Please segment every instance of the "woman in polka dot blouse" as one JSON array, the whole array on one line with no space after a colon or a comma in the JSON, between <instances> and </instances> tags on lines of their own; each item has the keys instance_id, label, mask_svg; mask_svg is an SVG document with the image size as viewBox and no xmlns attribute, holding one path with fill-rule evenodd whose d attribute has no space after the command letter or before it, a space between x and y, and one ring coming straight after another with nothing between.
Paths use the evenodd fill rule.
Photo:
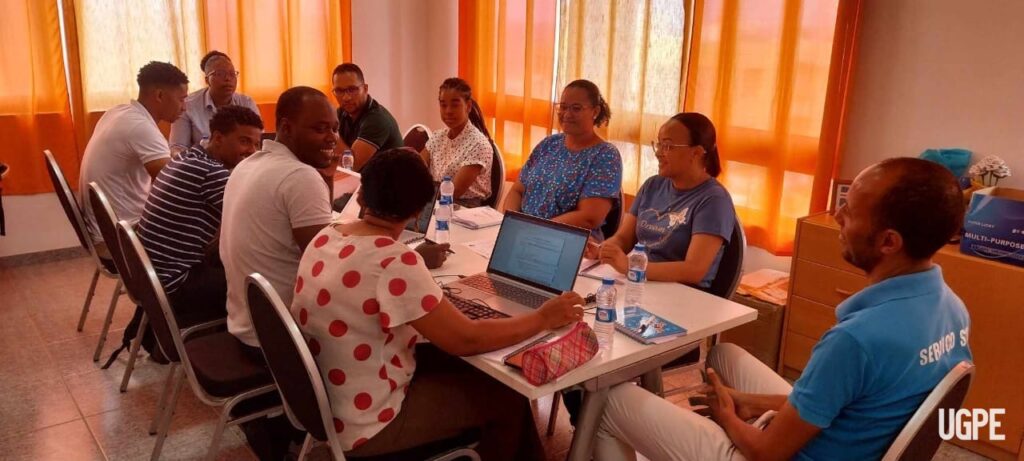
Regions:
<instances>
[{"instance_id":1,"label":"woman in polka dot blouse","mask_svg":"<svg viewBox=\"0 0 1024 461\"><path fill-rule=\"evenodd\" d=\"M492 195L491 172L494 152L480 107L472 96L471 87L461 78L448 78L440 85L438 98L441 117L447 128L435 131L420 154L429 168L435 182L441 182L446 175L453 179L455 202L462 206L469 207L479 206Z\"/></svg>"},{"instance_id":2,"label":"woman in polka dot blouse","mask_svg":"<svg viewBox=\"0 0 1024 461\"><path fill-rule=\"evenodd\" d=\"M409 149L395 149L375 154L362 170L362 189L357 199L366 211L363 220L325 227L306 250L299 265L291 311L309 345L327 385L336 431L346 454L365 456L391 453L452 437L475 427L481 432L479 451L484 460L540 460L544 456L527 399L453 356L475 355L516 344L544 330L557 328L583 318L580 295L569 292L548 302L532 314L505 319L469 321L446 299L418 253L396 241L405 225L434 197L431 177L421 158ZM431 344L418 344L421 338Z\"/></svg>"},{"instance_id":3,"label":"woman in polka dot blouse","mask_svg":"<svg viewBox=\"0 0 1024 461\"><path fill-rule=\"evenodd\" d=\"M564 132L547 137L535 147L505 201L505 209L518 211L555 221L590 229L596 238L602 239L600 227L620 195L622 176L622 164L620 154L615 146L605 141L596 133L595 128L607 123L611 115L610 110L596 85L586 80L576 80L566 86L556 107L559 122Z\"/></svg>"}]
</instances>

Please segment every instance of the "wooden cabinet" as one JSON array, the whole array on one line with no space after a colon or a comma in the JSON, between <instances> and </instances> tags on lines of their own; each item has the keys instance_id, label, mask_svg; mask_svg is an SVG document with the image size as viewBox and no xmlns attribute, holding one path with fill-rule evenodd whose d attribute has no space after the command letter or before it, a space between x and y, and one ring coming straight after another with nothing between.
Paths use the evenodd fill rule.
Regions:
<instances>
[{"instance_id":1,"label":"wooden cabinet","mask_svg":"<svg viewBox=\"0 0 1024 461\"><path fill-rule=\"evenodd\" d=\"M942 267L945 281L965 303L971 316L970 344L976 367L976 374L965 403L966 408L1005 408L1007 413L1001 418L1003 441L987 441L987 429L979 434L985 441L955 443L994 459L1024 461L1024 334L1024 268L993 262L960 253L957 246L949 245L936 255L935 262ZM812 349L823 333L836 323L834 308L842 301L868 284L864 273L842 260L838 226L829 214L817 214L799 220L791 274L789 304L785 316L779 371L786 378L797 379L806 365Z\"/></svg>"}]
</instances>

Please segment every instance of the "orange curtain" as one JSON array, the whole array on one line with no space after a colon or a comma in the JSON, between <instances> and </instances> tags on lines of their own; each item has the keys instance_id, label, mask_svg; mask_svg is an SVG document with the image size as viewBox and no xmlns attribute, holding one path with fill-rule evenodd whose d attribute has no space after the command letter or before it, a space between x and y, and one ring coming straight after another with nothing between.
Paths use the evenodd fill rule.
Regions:
<instances>
[{"instance_id":1,"label":"orange curtain","mask_svg":"<svg viewBox=\"0 0 1024 461\"><path fill-rule=\"evenodd\" d=\"M207 47L225 52L231 57L240 73L238 91L252 97L258 105L267 131L274 131L274 109L278 96L289 87L303 85L317 88L329 95L331 86L331 72L335 66L351 59L351 0L207 0L205 10L205 30Z\"/></svg>"},{"instance_id":2,"label":"orange curtain","mask_svg":"<svg viewBox=\"0 0 1024 461\"><path fill-rule=\"evenodd\" d=\"M49 149L54 153L68 178L78 178L79 162L65 77L59 25L60 16L57 3L53 1L19 0L0 0L0 28L3 32L4 42L0 57L0 139L4 140L0 153L0 161L10 164L11 170L4 182L4 194L33 194L53 191L44 165L42 150Z\"/></svg>"},{"instance_id":3,"label":"orange curtain","mask_svg":"<svg viewBox=\"0 0 1024 461\"><path fill-rule=\"evenodd\" d=\"M860 0L698 0L694 13L694 29L684 106L687 111L699 111L709 116L716 124L723 163L722 180L731 193L750 243L780 255L792 252L796 219L809 213L823 210L841 139L841 118L850 72L856 20L860 6Z\"/></svg>"},{"instance_id":4,"label":"orange curtain","mask_svg":"<svg viewBox=\"0 0 1024 461\"><path fill-rule=\"evenodd\" d=\"M534 146L545 137L551 134L552 118L552 87L554 76L554 59L558 0L460 0L459 74L471 84L489 125L492 135L505 160L508 178L514 179Z\"/></svg>"}]
</instances>

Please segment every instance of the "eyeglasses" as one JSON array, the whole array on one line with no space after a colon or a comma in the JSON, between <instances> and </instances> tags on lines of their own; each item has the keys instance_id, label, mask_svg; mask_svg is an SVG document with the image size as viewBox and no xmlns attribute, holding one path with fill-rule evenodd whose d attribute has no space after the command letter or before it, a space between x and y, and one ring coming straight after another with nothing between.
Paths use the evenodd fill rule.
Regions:
<instances>
[{"instance_id":1,"label":"eyeglasses","mask_svg":"<svg viewBox=\"0 0 1024 461\"><path fill-rule=\"evenodd\" d=\"M236 70L234 71L219 70L215 71L212 71L206 74L207 77L214 78L224 79L231 78L236 78L239 76L240 72Z\"/></svg>"},{"instance_id":2,"label":"eyeglasses","mask_svg":"<svg viewBox=\"0 0 1024 461\"><path fill-rule=\"evenodd\" d=\"M576 104L556 103L554 106L555 110L560 113L569 112L573 114L578 114L584 109L593 106L585 106L581 104Z\"/></svg>"},{"instance_id":3,"label":"eyeglasses","mask_svg":"<svg viewBox=\"0 0 1024 461\"><path fill-rule=\"evenodd\" d=\"M687 144L674 144L666 142L650 141L650 146L657 152L665 152L678 147L694 147L693 145Z\"/></svg>"},{"instance_id":4,"label":"eyeglasses","mask_svg":"<svg viewBox=\"0 0 1024 461\"><path fill-rule=\"evenodd\" d=\"M354 96L358 94L361 90L363 86L357 85L346 87L343 88L339 87L332 88L333 95L340 96L345 95L350 96Z\"/></svg>"}]
</instances>

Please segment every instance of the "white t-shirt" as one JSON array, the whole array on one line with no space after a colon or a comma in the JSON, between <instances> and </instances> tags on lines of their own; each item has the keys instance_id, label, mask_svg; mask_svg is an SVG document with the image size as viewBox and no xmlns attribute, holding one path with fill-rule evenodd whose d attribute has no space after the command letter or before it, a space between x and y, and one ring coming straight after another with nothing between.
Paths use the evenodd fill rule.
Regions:
<instances>
[{"instance_id":1,"label":"white t-shirt","mask_svg":"<svg viewBox=\"0 0 1024 461\"><path fill-rule=\"evenodd\" d=\"M276 290L286 305L291 303L295 278L302 253L294 238L292 229L330 223L331 215L328 187L320 175L313 167L302 163L285 145L266 139L263 143L264 150L255 153L238 164L232 173L225 188L219 252L224 265L227 282L227 317L228 330L244 343L255 347L259 345L245 301L245 278L254 271L262 274Z\"/></svg>"},{"instance_id":2,"label":"white t-shirt","mask_svg":"<svg viewBox=\"0 0 1024 461\"><path fill-rule=\"evenodd\" d=\"M430 171L435 181L440 182L444 176L449 176L454 179L459 170L464 166L478 165L482 166L481 172L463 195L455 199L487 199L491 194L491 171L493 159L493 150L490 142L484 134L471 123L467 123L465 128L453 139L448 138L449 127L435 131L425 147L430 153Z\"/></svg>"},{"instance_id":3,"label":"white t-shirt","mask_svg":"<svg viewBox=\"0 0 1024 461\"><path fill-rule=\"evenodd\" d=\"M141 103L133 100L129 103L116 106L105 112L98 122L85 150L81 166L79 199L83 204L84 218L95 241L101 241L102 237L96 224L88 198L88 184L95 181L106 194L118 220L132 220L140 218L148 196L151 179L144 165L151 161L170 157L168 142L159 129L155 120Z\"/></svg>"},{"instance_id":4,"label":"white t-shirt","mask_svg":"<svg viewBox=\"0 0 1024 461\"><path fill-rule=\"evenodd\" d=\"M384 429L399 413L416 366L414 350L419 334L409 323L431 312L443 298L442 290L433 280L420 255L405 245L383 236L346 236L333 226L327 226L311 243L302 258L295 284L295 294L291 311L305 337L314 356L329 394L336 431L343 449L348 450L358 446Z\"/></svg>"}]
</instances>

